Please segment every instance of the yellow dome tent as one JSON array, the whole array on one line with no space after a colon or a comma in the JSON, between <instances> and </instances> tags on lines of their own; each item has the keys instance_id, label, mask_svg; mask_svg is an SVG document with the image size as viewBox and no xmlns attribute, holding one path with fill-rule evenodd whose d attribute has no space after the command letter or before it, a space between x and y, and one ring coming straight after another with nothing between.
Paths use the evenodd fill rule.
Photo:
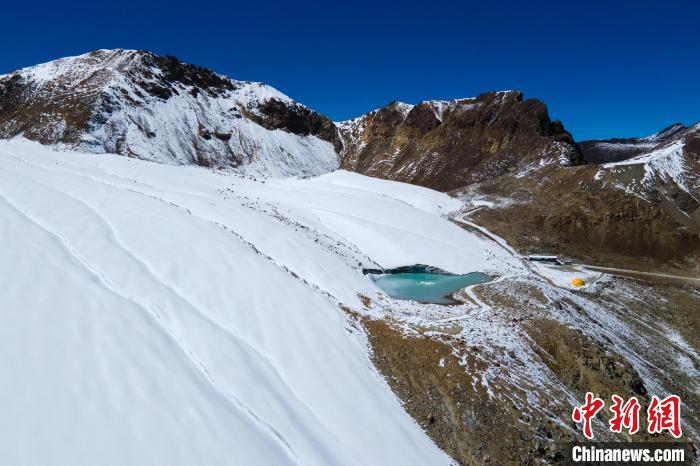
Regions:
<instances>
[{"instance_id":1,"label":"yellow dome tent","mask_svg":"<svg viewBox=\"0 0 700 466\"><path fill-rule=\"evenodd\" d=\"M570 281L571 285L577 287L585 285L585 281L582 279L577 277L573 279Z\"/></svg>"}]
</instances>

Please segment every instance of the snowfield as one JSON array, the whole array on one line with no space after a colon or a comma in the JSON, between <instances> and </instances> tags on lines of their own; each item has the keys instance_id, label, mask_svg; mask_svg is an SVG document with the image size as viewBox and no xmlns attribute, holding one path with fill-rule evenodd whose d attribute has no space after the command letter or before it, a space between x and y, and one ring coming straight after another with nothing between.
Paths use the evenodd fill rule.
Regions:
<instances>
[{"instance_id":1,"label":"snowfield","mask_svg":"<svg viewBox=\"0 0 700 466\"><path fill-rule=\"evenodd\" d=\"M417 464L450 464L450 458L437 448L405 411L370 362L364 334L351 326L340 306L361 307L358 292L375 298L380 292L361 272L361 268L426 263L454 272L505 273L515 262L504 249L451 223L443 216L462 207L457 200L427 189L339 171L313 179L254 179L229 172L159 164L117 156L61 153L23 139L0 141L0 230L5 246L0 250L1 312L0 341L0 463L5 464L208 464Z\"/></svg>"}]
</instances>

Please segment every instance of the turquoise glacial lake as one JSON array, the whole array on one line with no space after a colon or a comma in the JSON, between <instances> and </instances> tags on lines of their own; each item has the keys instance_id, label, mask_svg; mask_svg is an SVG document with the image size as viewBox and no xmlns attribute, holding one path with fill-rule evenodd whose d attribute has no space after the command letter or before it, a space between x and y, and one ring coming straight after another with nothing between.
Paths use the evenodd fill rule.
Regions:
<instances>
[{"instance_id":1,"label":"turquoise glacial lake","mask_svg":"<svg viewBox=\"0 0 700 466\"><path fill-rule=\"evenodd\" d=\"M424 273L401 273L381 275L374 279L375 284L393 298L409 300L425 303L452 304L456 302L450 297L452 293L460 289L471 285L488 282L493 278L488 275L478 272L474 272L462 275L455 275Z\"/></svg>"}]
</instances>

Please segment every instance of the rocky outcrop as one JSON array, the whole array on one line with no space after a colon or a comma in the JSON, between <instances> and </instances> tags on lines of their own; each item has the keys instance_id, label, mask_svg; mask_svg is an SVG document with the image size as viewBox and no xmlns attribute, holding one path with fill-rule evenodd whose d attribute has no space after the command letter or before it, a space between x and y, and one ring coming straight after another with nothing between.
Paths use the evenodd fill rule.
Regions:
<instances>
[{"instance_id":1,"label":"rocky outcrop","mask_svg":"<svg viewBox=\"0 0 700 466\"><path fill-rule=\"evenodd\" d=\"M534 99L524 100L521 92L510 91L483 94L475 98L450 101L427 101L414 106L395 102L359 118L338 124L344 144L341 167L371 176L411 183L446 191L515 171L529 164L541 162L575 165L583 161L573 139L560 122L550 120L546 107L542 102Z\"/></svg>"},{"instance_id":2,"label":"rocky outcrop","mask_svg":"<svg viewBox=\"0 0 700 466\"><path fill-rule=\"evenodd\" d=\"M43 143L91 152L108 152L167 163L194 164L217 167L239 167L242 171L265 175L317 175L337 168L340 140L334 125L329 119L303 106L271 87L260 83L234 80L198 66L183 63L171 56L158 56L150 52L118 49L97 51L76 57L70 57L13 72L0 78L0 137L8 138L20 135Z\"/></svg>"},{"instance_id":3,"label":"rocky outcrop","mask_svg":"<svg viewBox=\"0 0 700 466\"><path fill-rule=\"evenodd\" d=\"M299 104L293 104L274 98L265 101L258 106L258 113L250 113L249 117L257 123L268 129L282 129L302 136L313 135L332 143L337 152L341 151L342 145L338 131L334 124L330 119L311 110Z\"/></svg>"}]
</instances>

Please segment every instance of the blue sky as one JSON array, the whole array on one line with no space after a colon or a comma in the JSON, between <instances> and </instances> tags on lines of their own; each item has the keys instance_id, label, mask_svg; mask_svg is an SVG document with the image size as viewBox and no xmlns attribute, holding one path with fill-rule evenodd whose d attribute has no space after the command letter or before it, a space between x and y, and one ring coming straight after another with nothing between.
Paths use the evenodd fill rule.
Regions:
<instances>
[{"instance_id":1,"label":"blue sky","mask_svg":"<svg viewBox=\"0 0 700 466\"><path fill-rule=\"evenodd\" d=\"M187 62L203 65L234 78L265 81L305 104L337 120L356 116L396 99L411 103L427 99L446 99L473 96L489 90L517 89L548 104L552 118L560 118L577 139L648 135L676 121L688 124L700 121L700 1L631 2L444 1L364 2L273 2L151 2L126 0L119 2L5 2L0 13L0 73L63 56L73 55L100 48L134 48L174 55Z\"/></svg>"}]
</instances>

